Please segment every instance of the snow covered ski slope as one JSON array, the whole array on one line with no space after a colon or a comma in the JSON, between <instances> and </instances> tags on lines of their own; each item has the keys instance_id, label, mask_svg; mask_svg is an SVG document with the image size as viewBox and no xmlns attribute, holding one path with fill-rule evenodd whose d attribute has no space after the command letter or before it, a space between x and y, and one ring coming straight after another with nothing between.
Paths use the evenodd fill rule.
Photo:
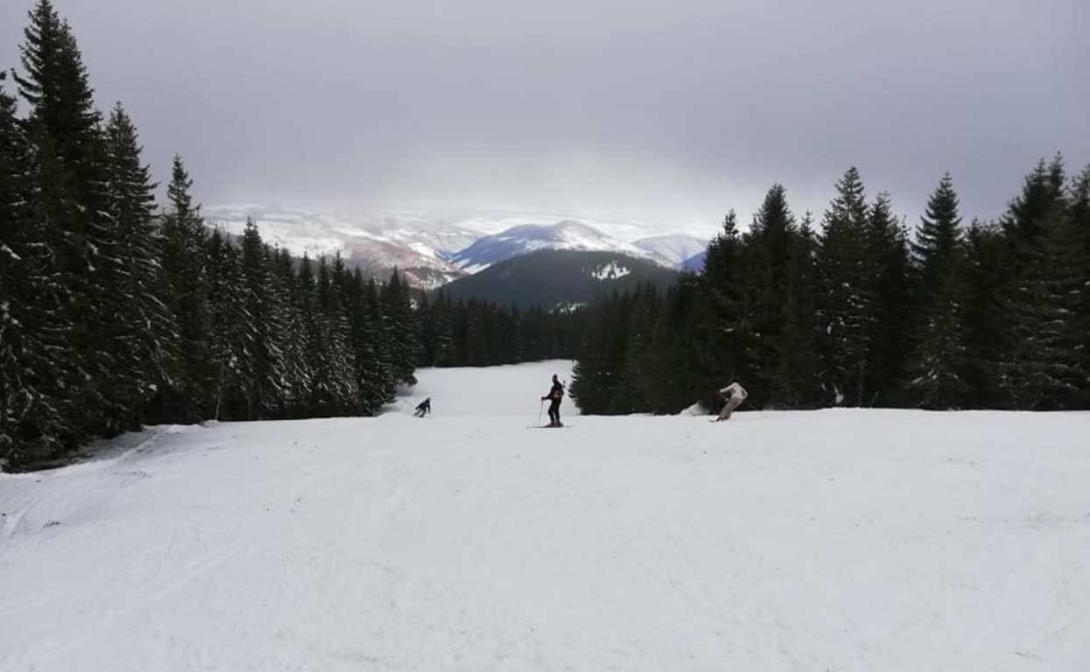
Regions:
<instances>
[{"instance_id":1,"label":"snow covered ski slope","mask_svg":"<svg viewBox=\"0 0 1090 672\"><path fill-rule=\"evenodd\" d=\"M1090 415L884 411L740 412L727 424L696 417L579 417L567 432L530 431L554 370L568 378L560 362L477 370L420 371L420 387L403 406L430 395L435 413L422 420L400 411L375 419L338 419L157 428L124 438L102 459L50 472L0 476L0 669L6 672L200 670L1090 670Z\"/></svg>"}]
</instances>

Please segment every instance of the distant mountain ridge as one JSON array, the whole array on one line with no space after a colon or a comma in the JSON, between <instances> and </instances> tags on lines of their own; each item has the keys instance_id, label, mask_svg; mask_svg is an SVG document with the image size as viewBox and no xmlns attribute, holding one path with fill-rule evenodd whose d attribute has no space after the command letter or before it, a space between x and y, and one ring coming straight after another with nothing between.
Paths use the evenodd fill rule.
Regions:
<instances>
[{"instance_id":1,"label":"distant mountain ridge","mask_svg":"<svg viewBox=\"0 0 1090 672\"><path fill-rule=\"evenodd\" d=\"M686 261L704 252L709 244L709 240L682 234L674 234L670 235L649 237L635 241L634 245L638 247L672 268L683 268Z\"/></svg>"},{"instance_id":2,"label":"distant mountain ridge","mask_svg":"<svg viewBox=\"0 0 1090 672\"><path fill-rule=\"evenodd\" d=\"M645 252L636 245L619 241L586 224L569 220L550 225L519 225L493 235L483 236L469 246L450 257L450 261L459 268L471 273L479 271L491 265L514 257L543 249L622 252L631 256L644 256Z\"/></svg>"},{"instance_id":3,"label":"distant mountain ridge","mask_svg":"<svg viewBox=\"0 0 1090 672\"><path fill-rule=\"evenodd\" d=\"M688 253L704 248L706 241L691 235L663 235L627 240L617 236L630 236L639 230L638 224L601 222L612 234L586 222L555 217L503 213L495 216L467 215L441 217L404 213L354 217L248 204L227 206L214 206L204 209L208 224L239 236L243 231L248 217L253 219L265 240L298 256L307 254L313 257L341 254L347 263L377 277L385 277L396 267L412 286L430 290L520 255L548 249L615 252L647 260L667 268L680 268Z\"/></svg>"},{"instance_id":4,"label":"distant mountain ridge","mask_svg":"<svg viewBox=\"0 0 1090 672\"><path fill-rule=\"evenodd\" d=\"M564 310L573 308L614 292L624 293L648 282L664 290L678 281L679 273L647 259L608 251L557 250L540 250L506 259L474 274L451 282L438 290L453 299L476 299L504 305L514 304L523 307L540 306L548 310Z\"/></svg>"}]
</instances>

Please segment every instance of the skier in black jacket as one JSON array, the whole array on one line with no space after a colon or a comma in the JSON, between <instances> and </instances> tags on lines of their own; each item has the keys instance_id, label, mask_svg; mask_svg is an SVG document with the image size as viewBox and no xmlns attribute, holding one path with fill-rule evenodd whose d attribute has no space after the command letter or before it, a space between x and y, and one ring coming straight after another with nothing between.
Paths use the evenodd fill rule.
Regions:
<instances>
[{"instance_id":1,"label":"skier in black jacket","mask_svg":"<svg viewBox=\"0 0 1090 672\"><path fill-rule=\"evenodd\" d=\"M550 422L549 427L559 427L563 426L560 420L560 413L559 411L561 400L564 394L564 387L560 382L555 374L552 377L552 386L549 392L542 400L550 399L550 405L548 411Z\"/></svg>"}]
</instances>

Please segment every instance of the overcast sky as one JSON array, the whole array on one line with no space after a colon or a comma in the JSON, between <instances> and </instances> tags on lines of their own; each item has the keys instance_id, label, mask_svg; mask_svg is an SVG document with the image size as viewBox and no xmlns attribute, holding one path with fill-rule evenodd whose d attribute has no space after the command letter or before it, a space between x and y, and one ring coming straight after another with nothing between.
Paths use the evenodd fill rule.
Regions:
<instances>
[{"instance_id":1,"label":"overcast sky","mask_svg":"<svg viewBox=\"0 0 1090 672\"><path fill-rule=\"evenodd\" d=\"M54 0L75 29L101 108L120 98L134 117L158 179L164 179L174 151L184 154L204 203L251 202L350 210L492 208L562 211L673 224L705 222L713 228L731 206L746 220L772 181L785 183L795 210L824 208L837 178L853 163L861 169L870 194L888 189L898 211L915 218L944 170L952 171L967 216L996 217L1038 158L1062 150L1072 170L1090 162L1090 4L1087 0L812 0L759 1L519 0L186 0ZM29 0L0 2L0 64L15 66Z\"/></svg>"}]
</instances>

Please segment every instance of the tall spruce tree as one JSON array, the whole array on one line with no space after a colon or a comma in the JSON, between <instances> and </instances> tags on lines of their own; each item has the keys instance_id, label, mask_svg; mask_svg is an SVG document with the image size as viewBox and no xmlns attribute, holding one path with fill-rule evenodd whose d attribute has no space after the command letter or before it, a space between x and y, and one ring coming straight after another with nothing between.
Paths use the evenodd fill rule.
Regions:
<instances>
[{"instance_id":1,"label":"tall spruce tree","mask_svg":"<svg viewBox=\"0 0 1090 672\"><path fill-rule=\"evenodd\" d=\"M706 311L706 318L698 323L702 332L700 336L701 346L692 353L702 359L693 366L705 366L709 376L722 380L749 377L754 340L749 320L750 316L748 299L752 288L743 276L744 242L738 229L736 213L732 210L725 216L722 229L707 248L703 272L697 282L703 296L701 300L694 299L686 292L674 292L667 297L667 312L680 317L686 306Z\"/></svg>"},{"instance_id":2,"label":"tall spruce tree","mask_svg":"<svg viewBox=\"0 0 1090 672\"><path fill-rule=\"evenodd\" d=\"M243 386L247 419L261 419L275 416L281 393L280 366L280 353L276 339L277 326L272 294L270 290L270 271L267 253L255 223L248 220L241 242L241 270L248 317L246 363L243 369L246 375Z\"/></svg>"},{"instance_id":3,"label":"tall spruce tree","mask_svg":"<svg viewBox=\"0 0 1090 672\"><path fill-rule=\"evenodd\" d=\"M775 372L775 388L779 405L789 407L807 407L816 404L821 396L818 383L817 334L814 257L817 245L812 228L812 216L808 211L792 237L784 273L787 279L782 310L784 315L782 331L777 341L781 364Z\"/></svg>"},{"instance_id":4,"label":"tall spruce tree","mask_svg":"<svg viewBox=\"0 0 1090 672\"><path fill-rule=\"evenodd\" d=\"M1016 251L1022 263L1008 303L1008 348L999 366L1000 383L1016 408L1043 409L1075 408L1086 385L1087 372L1081 350L1086 337L1079 324L1086 288L1084 226L1078 213L1080 196L1077 187L1070 193L1052 189L1057 182L1064 183L1062 164L1058 156L1049 167L1045 179L1035 178L1041 167L1029 178L1022 196L1013 203L1007 221L1027 225L1014 231L1032 230L1036 238L1024 237ZM1031 215L1026 216L1027 207L1043 191L1052 200L1037 200Z\"/></svg>"},{"instance_id":5,"label":"tall spruce tree","mask_svg":"<svg viewBox=\"0 0 1090 672\"><path fill-rule=\"evenodd\" d=\"M958 408L965 404L969 386L966 377L967 355L964 330L966 282L960 226L961 222L958 200L950 174L946 172L930 198L912 246L913 261L916 274L915 328L909 392L916 403L924 408L939 409Z\"/></svg>"},{"instance_id":6,"label":"tall spruce tree","mask_svg":"<svg viewBox=\"0 0 1090 672\"><path fill-rule=\"evenodd\" d=\"M277 315L275 322L279 331L275 335L280 353L280 375L281 417L300 417L305 414L313 380L313 373L308 366L307 356L309 347L306 322L301 309L298 285L292 257L286 250L279 249L274 251L272 258L273 307Z\"/></svg>"},{"instance_id":7,"label":"tall spruce tree","mask_svg":"<svg viewBox=\"0 0 1090 672\"><path fill-rule=\"evenodd\" d=\"M344 293L351 337L350 341L354 365L356 396L354 403L360 413L371 414L378 412L381 404L381 394L377 389L379 375L376 370L377 362L376 344L372 340L374 336L369 315L367 285L358 266L351 274L346 274L346 285Z\"/></svg>"},{"instance_id":8,"label":"tall spruce tree","mask_svg":"<svg viewBox=\"0 0 1090 672\"><path fill-rule=\"evenodd\" d=\"M205 259L205 285L207 289L209 375L210 379L210 417L217 419L238 419L243 417L243 383L246 373L243 368L247 360L246 353L250 347L249 334L246 327L250 321L244 287L239 251L220 230L212 230L206 244Z\"/></svg>"},{"instance_id":9,"label":"tall spruce tree","mask_svg":"<svg viewBox=\"0 0 1090 672\"><path fill-rule=\"evenodd\" d=\"M331 342L334 346L332 364L336 412L340 414L356 414L360 405L360 396L355 373L355 356L353 347L351 326L345 292L348 275L343 259L337 254L329 268L329 281L328 294L320 301L325 311L325 318L330 326ZM322 293L323 285L321 274L319 274L319 292ZM415 359L407 363L411 375Z\"/></svg>"},{"instance_id":10,"label":"tall spruce tree","mask_svg":"<svg viewBox=\"0 0 1090 672\"><path fill-rule=\"evenodd\" d=\"M391 345L391 337L387 328L388 322L384 314L384 307L378 288L373 278L368 280L365 292L368 316L368 339L371 348L369 360L370 365L367 377L370 382L365 397L368 413L377 414L383 405L393 400L396 386L399 381L395 369Z\"/></svg>"},{"instance_id":11,"label":"tall spruce tree","mask_svg":"<svg viewBox=\"0 0 1090 672\"><path fill-rule=\"evenodd\" d=\"M812 312L810 257L811 243L796 224L786 199L786 189L777 183L769 190L744 241L743 272L739 275L747 296L748 322L753 336L750 357L753 362L752 378L747 385L755 402L766 406L791 407L803 405L813 393L813 323L803 311Z\"/></svg>"},{"instance_id":12,"label":"tall spruce tree","mask_svg":"<svg viewBox=\"0 0 1090 672\"><path fill-rule=\"evenodd\" d=\"M126 412L122 419L128 427L135 427L143 417L148 403L170 384L169 374L178 355L174 317L163 301L162 290L164 279L158 257L158 230L154 221L154 187L149 168L141 162L136 129L119 102L112 112L106 130L106 209L113 232L111 239L114 247L108 260L112 274L114 291L103 299L108 310L105 327L113 342L116 361L114 376L117 382L116 398Z\"/></svg>"},{"instance_id":13,"label":"tall spruce tree","mask_svg":"<svg viewBox=\"0 0 1090 672\"><path fill-rule=\"evenodd\" d=\"M816 261L820 291L820 300L818 305L821 382L827 400L833 403L859 406L871 399L866 386L871 362L874 325L874 279L876 271L870 243L868 209L866 205L864 187L857 168L851 167L836 185L837 194L826 213Z\"/></svg>"},{"instance_id":14,"label":"tall spruce tree","mask_svg":"<svg viewBox=\"0 0 1090 672\"><path fill-rule=\"evenodd\" d=\"M408 288L404 283L396 267L388 283L384 286L381 295L394 377L396 383L412 384L416 382L413 372L418 347L414 323L415 315L410 299ZM474 327L483 328L482 322L476 322Z\"/></svg>"},{"instance_id":15,"label":"tall spruce tree","mask_svg":"<svg viewBox=\"0 0 1090 672\"><path fill-rule=\"evenodd\" d=\"M965 234L965 300L963 316L964 337L966 349L965 374L968 387L968 406L976 408L1000 408L1009 406L1009 397L1000 390L998 367L1006 349L1006 333L1008 322L1006 295L1012 268L1007 238L1002 229L997 226L974 221Z\"/></svg>"},{"instance_id":16,"label":"tall spruce tree","mask_svg":"<svg viewBox=\"0 0 1090 672\"><path fill-rule=\"evenodd\" d=\"M1058 156L1047 166L1043 161L1026 177L1021 195L1011 202L1008 212L1002 221L1010 245L1011 279L1004 294L1006 299L1005 348L998 365L999 383L1012 407L1027 409L1059 408L1064 406L1064 399L1072 392L1064 326L1072 312L1074 298L1066 294L1075 277L1063 247L1069 243L1068 206L1064 192L1065 178L1062 157Z\"/></svg>"},{"instance_id":17,"label":"tall spruce tree","mask_svg":"<svg viewBox=\"0 0 1090 672\"><path fill-rule=\"evenodd\" d=\"M870 351L866 385L868 396L863 400L866 405L895 406L904 403L903 387L911 348L911 316L915 308L909 280L909 250L905 228L894 216L889 194L880 193L868 212L868 245L869 265L873 270L871 293L873 298L870 334L868 338Z\"/></svg>"},{"instance_id":18,"label":"tall spruce tree","mask_svg":"<svg viewBox=\"0 0 1090 672\"><path fill-rule=\"evenodd\" d=\"M206 249L206 232L198 206L194 205L190 190L193 184L180 157L175 155L172 166L172 175L167 191L168 203L166 212L161 216L161 265L165 278L165 302L172 312L177 328L180 356L171 378L173 384L165 402L167 415L182 420L199 420L211 411L214 382L220 373L208 358L210 335L209 326L208 281L205 257Z\"/></svg>"},{"instance_id":19,"label":"tall spruce tree","mask_svg":"<svg viewBox=\"0 0 1090 672\"><path fill-rule=\"evenodd\" d=\"M7 460L14 463L51 456L64 450L77 436L69 421L72 399L66 395L57 367L70 363L62 298L64 290L50 243L55 240L38 193L38 155L15 116L15 101L3 88L6 73L0 73L0 469Z\"/></svg>"},{"instance_id":20,"label":"tall spruce tree","mask_svg":"<svg viewBox=\"0 0 1090 672\"><path fill-rule=\"evenodd\" d=\"M783 391L781 374L783 365L781 340L785 318L783 307L785 303L789 281L785 275L795 224L786 200L786 190L777 183L768 191L760 208L754 216L749 232L743 238L743 252L735 282L740 283L745 298L743 305L745 320L752 337L747 359L752 362L752 376L747 386L756 403L763 405L782 403Z\"/></svg>"},{"instance_id":21,"label":"tall spruce tree","mask_svg":"<svg viewBox=\"0 0 1090 672\"><path fill-rule=\"evenodd\" d=\"M115 291L110 254L115 247L105 203L103 141L99 113L94 109L93 94L75 37L48 0L40 0L30 13L21 48L22 75L15 75L21 97L31 106L24 128L35 149L37 199L46 222L47 239L42 241L53 249L61 288L59 309L66 332L67 350L57 364L64 396L72 403L69 416L75 429L72 441L91 433L109 432L123 411L116 397L116 361L109 340L105 298Z\"/></svg>"},{"instance_id":22,"label":"tall spruce tree","mask_svg":"<svg viewBox=\"0 0 1090 672\"><path fill-rule=\"evenodd\" d=\"M943 175L937 188L931 195L911 246L912 258L917 274L917 292L925 306L931 302L933 294L939 291L940 279L958 260L961 241L959 204L951 175L948 171Z\"/></svg>"}]
</instances>

